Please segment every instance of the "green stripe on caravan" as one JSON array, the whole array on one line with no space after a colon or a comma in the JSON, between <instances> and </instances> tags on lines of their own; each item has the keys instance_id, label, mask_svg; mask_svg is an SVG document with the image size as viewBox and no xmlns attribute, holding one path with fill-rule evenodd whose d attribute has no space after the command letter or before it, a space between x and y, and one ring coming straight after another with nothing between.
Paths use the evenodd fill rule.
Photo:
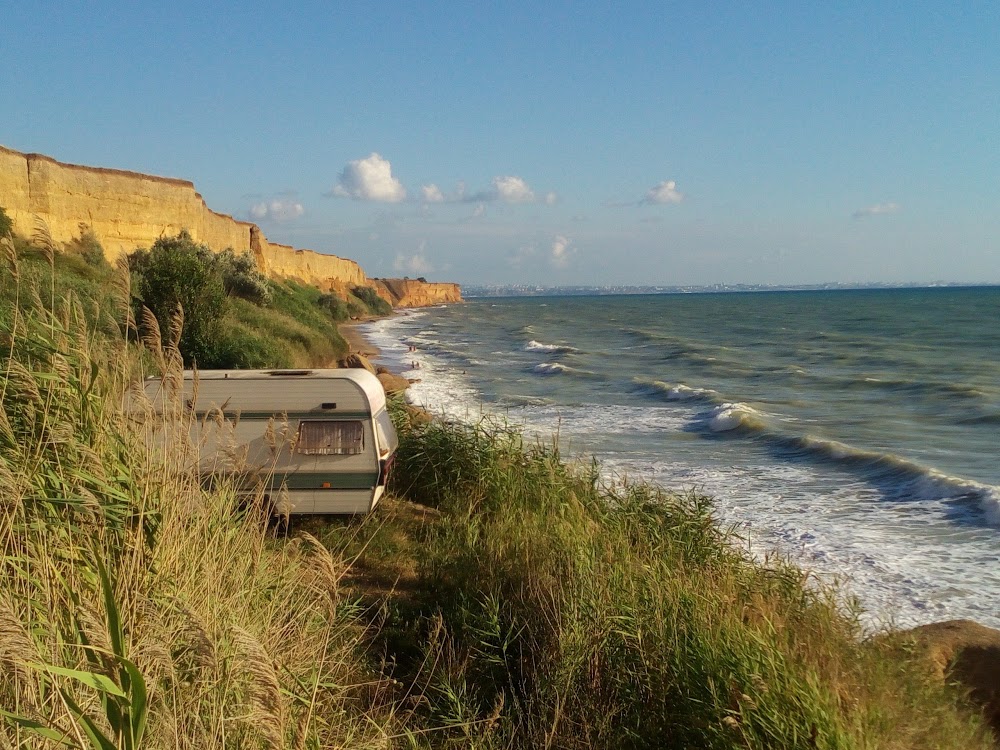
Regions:
<instances>
[{"instance_id":1,"label":"green stripe on caravan","mask_svg":"<svg viewBox=\"0 0 1000 750\"><path fill-rule=\"evenodd\" d=\"M331 420L360 419L371 419L371 414L367 412L326 410L320 411L298 411L282 412L260 411L232 411L224 410L223 413L227 419L237 416L242 420L264 420L273 418L277 420L287 419L292 420L312 419ZM213 408L206 410L197 410L194 415L201 420L217 413L219 409Z\"/></svg>"},{"instance_id":2,"label":"green stripe on caravan","mask_svg":"<svg viewBox=\"0 0 1000 750\"><path fill-rule=\"evenodd\" d=\"M378 472L335 473L327 472L307 472L298 471L285 475L275 475L271 481L270 490L274 491L279 489L283 486L289 490L336 489L371 489L376 485L379 476Z\"/></svg>"}]
</instances>

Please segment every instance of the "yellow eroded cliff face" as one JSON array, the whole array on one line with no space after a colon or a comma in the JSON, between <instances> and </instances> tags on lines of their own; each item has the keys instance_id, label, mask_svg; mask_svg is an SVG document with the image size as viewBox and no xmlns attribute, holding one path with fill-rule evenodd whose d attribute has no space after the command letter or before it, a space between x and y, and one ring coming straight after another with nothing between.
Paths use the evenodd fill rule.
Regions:
<instances>
[{"instance_id":1,"label":"yellow eroded cliff face","mask_svg":"<svg viewBox=\"0 0 1000 750\"><path fill-rule=\"evenodd\" d=\"M0 147L0 202L12 219L17 232L29 236L35 232L36 217L44 221L56 243L65 243L80 235L81 225L90 228L101 242L110 260L137 247L147 247L162 235L174 235L186 228L195 239L218 251L229 246L242 253L249 250L251 225L211 211L190 182L123 171L64 164L42 155L17 153Z\"/></svg>"},{"instance_id":2,"label":"yellow eroded cliff face","mask_svg":"<svg viewBox=\"0 0 1000 750\"><path fill-rule=\"evenodd\" d=\"M54 241L64 244L79 236L85 227L95 234L110 261L139 247L150 247L160 236L173 236L185 228L195 240L218 252L229 247L239 253L253 253L259 267L270 276L295 279L328 290L340 290L359 285L373 285L356 261L269 242L257 226L211 210L189 181L117 170L65 164L43 155L21 153L0 146L0 204L11 218L16 232L30 237L35 231L37 218L45 222ZM391 293L400 306L417 306L461 299L456 285L426 284L426 291L420 292L421 282L412 281L398 295ZM437 287L455 287L450 291L433 289Z\"/></svg>"},{"instance_id":3,"label":"yellow eroded cliff face","mask_svg":"<svg viewBox=\"0 0 1000 750\"><path fill-rule=\"evenodd\" d=\"M459 285L452 283L437 283L406 279L372 279L371 281L380 295L395 307L423 307L446 303L463 302Z\"/></svg>"}]
</instances>

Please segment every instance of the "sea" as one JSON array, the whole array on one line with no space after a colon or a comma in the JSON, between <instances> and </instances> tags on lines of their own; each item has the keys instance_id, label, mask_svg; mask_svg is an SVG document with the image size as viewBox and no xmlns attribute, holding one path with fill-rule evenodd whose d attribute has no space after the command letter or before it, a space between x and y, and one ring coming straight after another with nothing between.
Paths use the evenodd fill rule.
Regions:
<instances>
[{"instance_id":1,"label":"sea","mask_svg":"<svg viewBox=\"0 0 1000 750\"><path fill-rule=\"evenodd\" d=\"M381 362L418 381L408 392L410 399L439 415L472 421L494 414L523 426L531 440L557 441L564 456L597 457L608 481L648 481L679 492L693 491L713 497L716 517L753 556L785 556L863 608L862 622L871 631L963 617L1000 628L1000 287L696 294L487 298L401 314L366 324L362 333L381 350Z\"/></svg>"}]
</instances>

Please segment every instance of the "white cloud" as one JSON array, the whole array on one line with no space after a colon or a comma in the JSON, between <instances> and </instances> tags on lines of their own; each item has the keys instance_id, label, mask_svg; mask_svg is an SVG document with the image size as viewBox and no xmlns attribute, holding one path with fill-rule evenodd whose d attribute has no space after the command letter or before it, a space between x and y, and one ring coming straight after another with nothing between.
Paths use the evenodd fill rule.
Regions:
<instances>
[{"instance_id":1,"label":"white cloud","mask_svg":"<svg viewBox=\"0 0 1000 750\"><path fill-rule=\"evenodd\" d=\"M426 203L437 203L444 202L445 198L441 190L434 183L421 186L422 201Z\"/></svg>"},{"instance_id":2,"label":"white cloud","mask_svg":"<svg viewBox=\"0 0 1000 750\"><path fill-rule=\"evenodd\" d=\"M575 248L572 247L572 241L568 238L558 234L553 240L550 253L550 258L552 265L558 268L565 268L568 264L571 258L575 253Z\"/></svg>"},{"instance_id":3,"label":"white cloud","mask_svg":"<svg viewBox=\"0 0 1000 750\"><path fill-rule=\"evenodd\" d=\"M547 192L544 198L545 205L554 205L558 200L558 195L554 192Z\"/></svg>"},{"instance_id":4,"label":"white cloud","mask_svg":"<svg viewBox=\"0 0 1000 750\"><path fill-rule=\"evenodd\" d=\"M883 215L896 213L901 210L900 206L893 202L875 204L858 210L853 213L853 218L857 219L861 219L873 216Z\"/></svg>"},{"instance_id":5,"label":"white cloud","mask_svg":"<svg viewBox=\"0 0 1000 750\"><path fill-rule=\"evenodd\" d=\"M274 199L269 201L261 201L252 205L249 210L250 217L256 221L288 221L301 217L305 212L301 203L289 200Z\"/></svg>"},{"instance_id":6,"label":"white cloud","mask_svg":"<svg viewBox=\"0 0 1000 750\"><path fill-rule=\"evenodd\" d=\"M407 256L401 253L396 256L394 263L394 269L398 272L402 272L413 275L422 275L430 272L434 270L432 266L424 254L426 246L426 241L421 241L418 246L418 251L411 256Z\"/></svg>"},{"instance_id":7,"label":"white cloud","mask_svg":"<svg viewBox=\"0 0 1000 750\"><path fill-rule=\"evenodd\" d=\"M349 162L340 173L337 184L333 189L333 195L340 197L347 197L358 200L394 203L406 199L406 190L398 180L392 176L390 162L373 152L368 158Z\"/></svg>"},{"instance_id":8,"label":"white cloud","mask_svg":"<svg viewBox=\"0 0 1000 750\"><path fill-rule=\"evenodd\" d=\"M649 190L644 198L640 203L644 204L657 205L672 203L678 203L683 200L684 195L676 189L676 182L673 180L667 180L659 183Z\"/></svg>"},{"instance_id":9,"label":"white cloud","mask_svg":"<svg viewBox=\"0 0 1000 750\"><path fill-rule=\"evenodd\" d=\"M406 256L402 254L398 254L394 262L394 269L398 272L407 272L412 275L422 275L433 271L433 267L423 254L417 253L411 256Z\"/></svg>"},{"instance_id":10,"label":"white cloud","mask_svg":"<svg viewBox=\"0 0 1000 750\"><path fill-rule=\"evenodd\" d=\"M476 218L482 216L485 212L485 204L480 202L476 206L473 211L472 216Z\"/></svg>"},{"instance_id":11,"label":"white cloud","mask_svg":"<svg viewBox=\"0 0 1000 750\"><path fill-rule=\"evenodd\" d=\"M493 179L493 196L498 200L509 203L524 203L534 201L534 193L528 185L522 178L515 176L498 176Z\"/></svg>"}]
</instances>

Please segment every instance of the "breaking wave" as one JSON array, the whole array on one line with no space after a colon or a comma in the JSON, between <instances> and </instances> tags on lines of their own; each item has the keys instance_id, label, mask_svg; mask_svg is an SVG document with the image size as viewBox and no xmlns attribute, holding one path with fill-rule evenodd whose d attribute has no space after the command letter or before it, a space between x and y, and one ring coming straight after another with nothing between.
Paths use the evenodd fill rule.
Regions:
<instances>
[{"instance_id":1,"label":"breaking wave","mask_svg":"<svg viewBox=\"0 0 1000 750\"><path fill-rule=\"evenodd\" d=\"M860 473L864 479L881 489L888 498L895 500L945 500L976 508L990 526L1000 526L1000 487L950 475L894 454L861 448L838 441L809 434L795 434L783 430L772 417L744 403L726 402L696 416L691 425L696 429L703 429L713 433L734 433L769 442L784 453L797 457L831 462Z\"/></svg>"},{"instance_id":2,"label":"breaking wave","mask_svg":"<svg viewBox=\"0 0 1000 750\"><path fill-rule=\"evenodd\" d=\"M525 351L567 352L574 352L579 350L569 345L559 344L549 344L540 342L536 340L530 340L524 347Z\"/></svg>"}]
</instances>

